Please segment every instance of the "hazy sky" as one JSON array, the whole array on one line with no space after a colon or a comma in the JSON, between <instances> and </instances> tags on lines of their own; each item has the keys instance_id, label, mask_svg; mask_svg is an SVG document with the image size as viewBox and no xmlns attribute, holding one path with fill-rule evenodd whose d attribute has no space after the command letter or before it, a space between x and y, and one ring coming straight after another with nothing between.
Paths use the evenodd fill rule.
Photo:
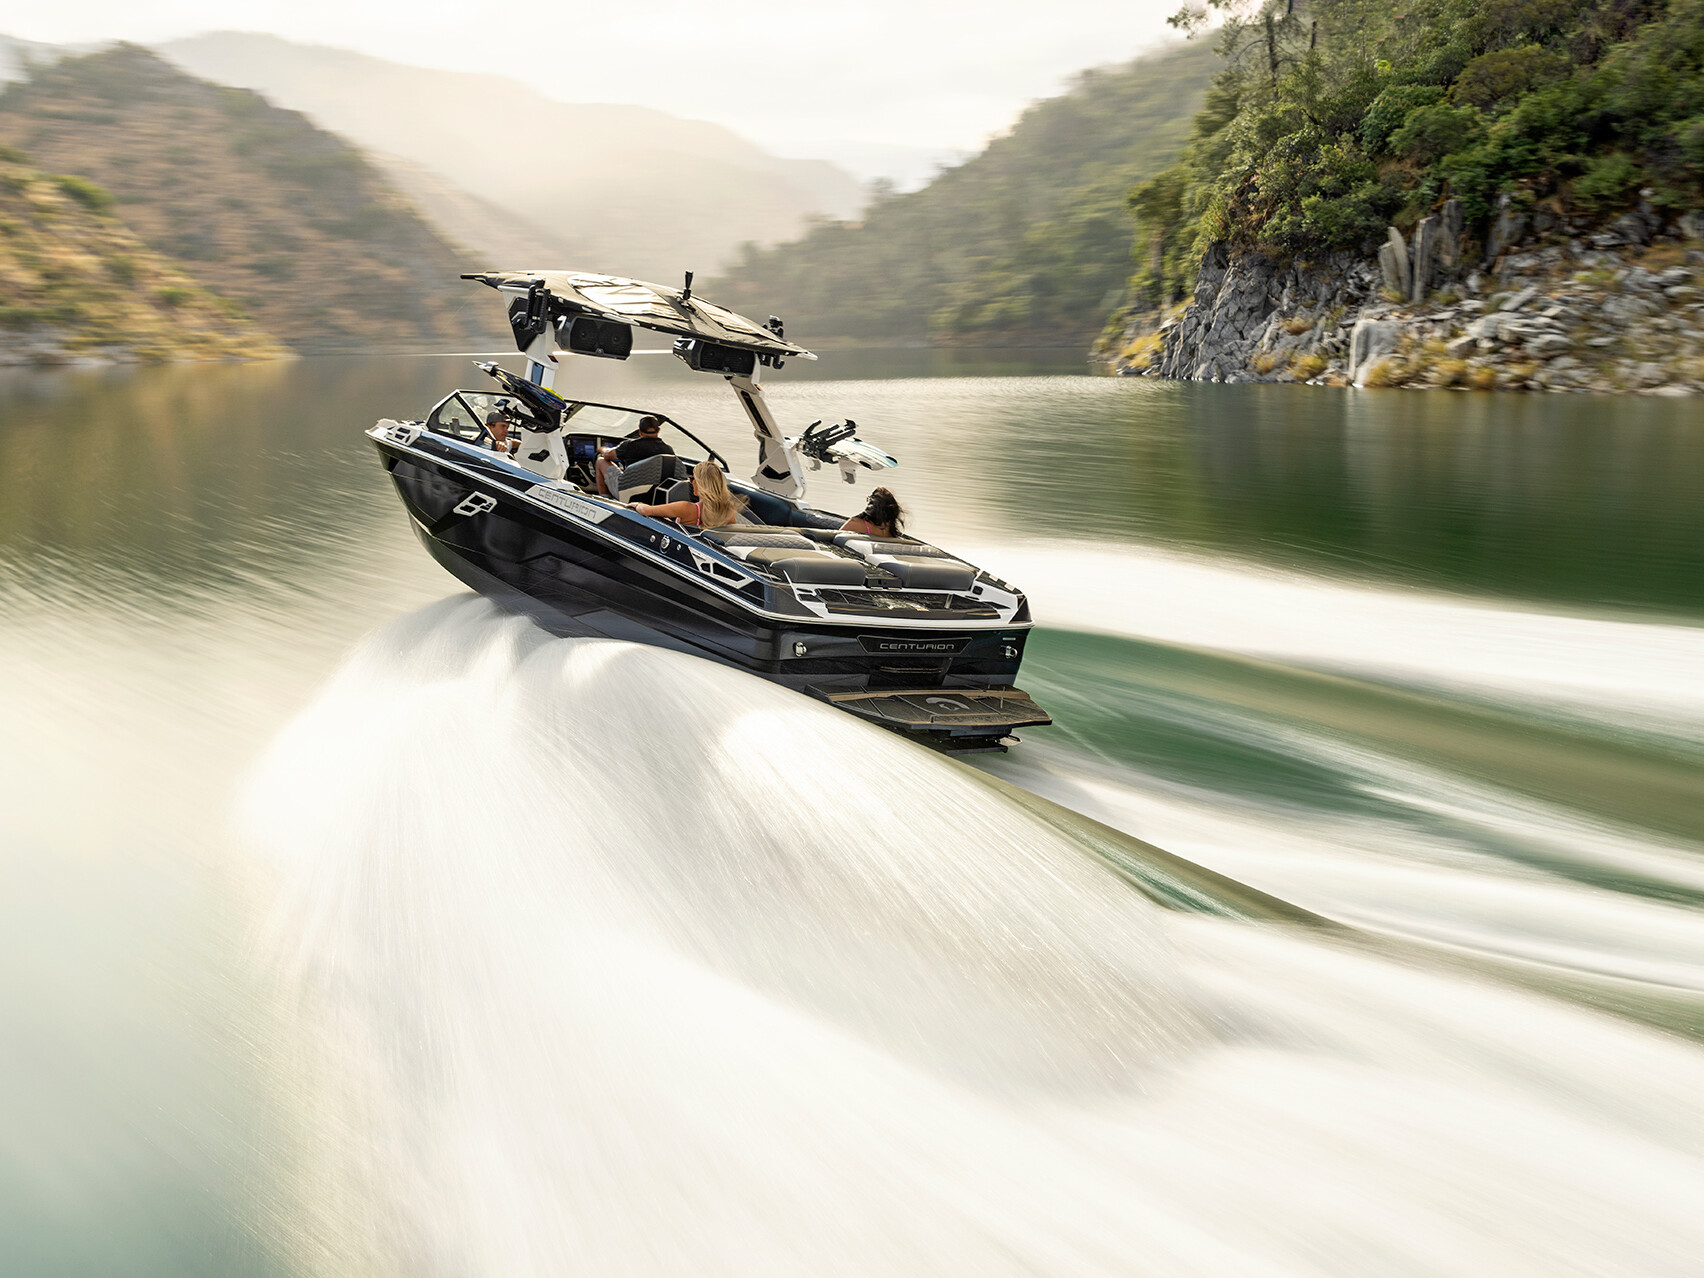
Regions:
<instances>
[{"instance_id":1,"label":"hazy sky","mask_svg":"<svg viewBox=\"0 0 1704 1278\"><path fill-rule=\"evenodd\" d=\"M739 5L705 0L644 0L591 4L524 0L498 5L439 0L281 0L82 0L60 5L0 0L0 33L54 43L81 43L122 38L147 43L213 30L249 30L359 50L401 62L507 74L562 100L640 103L688 117L715 120L784 155L830 154L859 146L938 153L973 150L1012 122L1027 101L1058 92L1072 72L1125 59L1168 38L1164 18L1180 0L843 0L833 3Z\"/></svg>"}]
</instances>

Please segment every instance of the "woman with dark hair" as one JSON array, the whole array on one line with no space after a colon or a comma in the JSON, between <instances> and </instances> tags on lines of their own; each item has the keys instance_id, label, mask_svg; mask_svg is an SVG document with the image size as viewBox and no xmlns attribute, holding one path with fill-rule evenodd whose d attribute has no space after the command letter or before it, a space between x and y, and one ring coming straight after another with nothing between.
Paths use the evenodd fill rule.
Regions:
<instances>
[{"instance_id":1,"label":"woman with dark hair","mask_svg":"<svg viewBox=\"0 0 1704 1278\"><path fill-rule=\"evenodd\" d=\"M861 514L848 519L840 528L844 531L860 532L867 535L886 538L902 536L905 513L891 491L884 487L877 487L870 493L866 506Z\"/></svg>"}]
</instances>

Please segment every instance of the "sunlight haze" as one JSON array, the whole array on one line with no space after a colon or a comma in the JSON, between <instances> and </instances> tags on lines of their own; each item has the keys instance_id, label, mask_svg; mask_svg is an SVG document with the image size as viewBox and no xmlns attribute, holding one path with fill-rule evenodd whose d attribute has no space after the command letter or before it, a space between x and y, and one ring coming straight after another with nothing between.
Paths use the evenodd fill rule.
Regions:
<instances>
[{"instance_id":1,"label":"sunlight haze","mask_svg":"<svg viewBox=\"0 0 1704 1278\"><path fill-rule=\"evenodd\" d=\"M931 161L961 158L1010 125L1027 102L1058 92L1073 74L1087 67L1123 61L1166 40L1172 0L1065 0L1046 6L954 0L918 5L889 0L787 9L715 8L667 0L613 12L547 2L489 6L463 4L214 3L209 0L164 0L144 6L98 0L72 9L0 7L0 33L51 43L84 45L119 39L151 44L221 29L265 32L423 66L507 75L561 101L631 103L721 124L780 154L833 160L863 177L892 176L904 181L925 178Z\"/></svg>"}]
</instances>

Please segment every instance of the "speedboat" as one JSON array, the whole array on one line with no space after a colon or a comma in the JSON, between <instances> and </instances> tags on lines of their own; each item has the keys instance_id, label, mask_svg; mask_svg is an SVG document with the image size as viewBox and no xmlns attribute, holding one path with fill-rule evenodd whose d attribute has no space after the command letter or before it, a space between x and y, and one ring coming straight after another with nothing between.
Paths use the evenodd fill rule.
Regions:
<instances>
[{"instance_id":1,"label":"speedboat","mask_svg":"<svg viewBox=\"0 0 1704 1278\"><path fill-rule=\"evenodd\" d=\"M849 484L859 472L897 466L894 458L859 437L851 420L785 436L763 395L760 372L817 356L786 338L779 318L760 325L693 294L690 272L679 290L615 276L552 270L463 275L499 291L526 371L520 375L489 361L475 365L490 379L481 389L455 389L418 420L384 419L368 430L419 538L437 562L468 586L559 634L645 642L736 666L941 749L958 752L1004 749L1017 728L1050 723L1047 713L1014 684L1032 623L1026 598L1016 588L939 547L911 537L877 537L841 529L846 518L807 503L805 469L837 468ZM576 359L627 359L637 330L663 334L689 369L724 378L753 427L759 456L750 479L726 478L745 508L733 526L701 528L638 513L628 502L652 505L691 498L690 470L704 458L731 472L728 461L684 424L655 409L582 401L563 395L556 382ZM601 451L631 436L644 416L657 417L676 453L647 457L621 469L617 496L600 495L595 465ZM500 448L486 423L493 413L503 415L514 438Z\"/></svg>"}]
</instances>

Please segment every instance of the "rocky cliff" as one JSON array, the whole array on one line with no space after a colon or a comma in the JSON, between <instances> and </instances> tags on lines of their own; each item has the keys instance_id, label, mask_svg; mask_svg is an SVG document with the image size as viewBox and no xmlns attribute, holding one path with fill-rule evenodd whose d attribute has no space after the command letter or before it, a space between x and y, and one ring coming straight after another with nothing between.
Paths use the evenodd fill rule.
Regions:
<instances>
[{"instance_id":1,"label":"rocky cliff","mask_svg":"<svg viewBox=\"0 0 1704 1278\"><path fill-rule=\"evenodd\" d=\"M1605 227L1568 226L1545 211L1501 210L1481 245L1466 236L1458 203L1449 201L1405 236L1392 226L1374 259L1339 252L1318 261L1276 261L1255 251L1234 255L1216 244L1202 260L1193 295L1174 308L1123 315L1101 352L1120 374L1195 380L1498 389L1626 391L1678 394L1704 391L1704 212L1669 219L1646 201Z\"/></svg>"}]
</instances>

